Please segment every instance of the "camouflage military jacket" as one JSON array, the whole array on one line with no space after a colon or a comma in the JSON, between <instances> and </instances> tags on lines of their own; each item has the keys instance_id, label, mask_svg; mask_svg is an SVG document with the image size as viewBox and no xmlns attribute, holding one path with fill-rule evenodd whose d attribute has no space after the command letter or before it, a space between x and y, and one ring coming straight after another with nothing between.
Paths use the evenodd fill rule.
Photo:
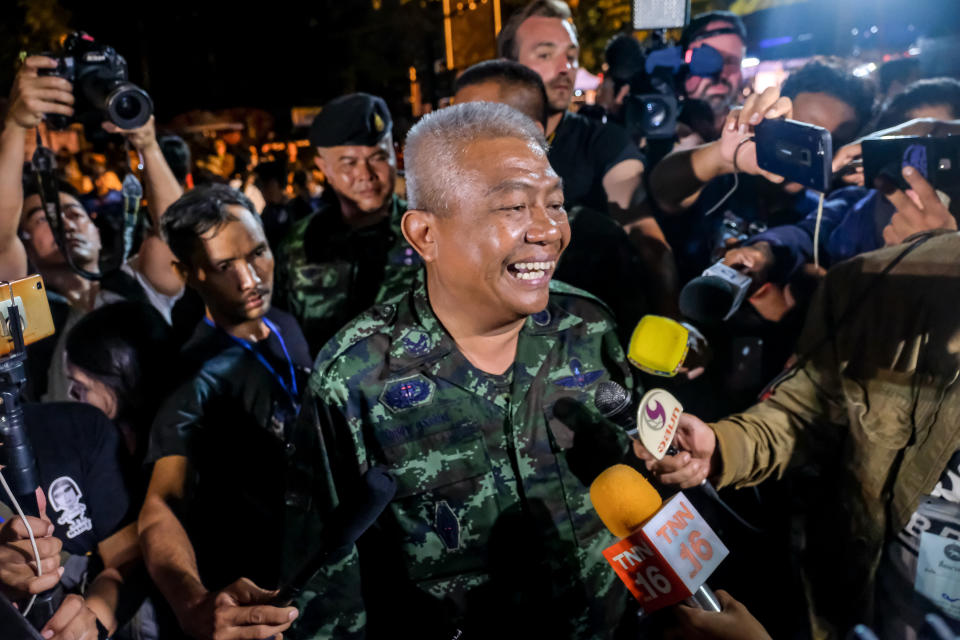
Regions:
<instances>
[{"instance_id":1,"label":"camouflage military jacket","mask_svg":"<svg viewBox=\"0 0 960 640\"><path fill-rule=\"evenodd\" d=\"M538 638L608 638L623 614L627 594L600 552L614 540L592 509L587 486L598 471L625 458L626 435L598 419L592 398L598 382L611 379L630 388L630 374L608 313L593 296L554 281L547 309L528 318L521 331L512 376L490 376L470 365L431 311L422 274L410 292L361 315L329 341L319 356L298 427L298 463L291 467L291 477L313 494L288 508L287 570L294 571L322 527L323 513L336 503L343 486L352 486L368 467L383 466L397 479L398 491L390 505L354 551L314 580L301 603L301 615L292 637L455 637L457 628L470 638L488 638L527 623Z\"/></svg>"},{"instance_id":2,"label":"camouflage military jacket","mask_svg":"<svg viewBox=\"0 0 960 640\"><path fill-rule=\"evenodd\" d=\"M326 205L296 224L278 249L277 268L277 304L294 315L304 332L312 353L316 354L326 341L348 322L369 307L395 296L408 288L411 275L422 265L419 256L404 239L399 225L407 203L394 194L388 217L380 223L360 229L352 229L343 222L336 196L331 193L331 197L325 198Z\"/></svg>"}]
</instances>

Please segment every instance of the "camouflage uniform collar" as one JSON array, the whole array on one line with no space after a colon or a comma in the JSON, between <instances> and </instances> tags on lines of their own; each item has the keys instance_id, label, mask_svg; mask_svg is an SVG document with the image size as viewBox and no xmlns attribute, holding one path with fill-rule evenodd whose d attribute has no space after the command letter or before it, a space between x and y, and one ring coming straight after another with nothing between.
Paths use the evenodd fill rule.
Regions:
<instances>
[{"instance_id":1,"label":"camouflage uniform collar","mask_svg":"<svg viewBox=\"0 0 960 640\"><path fill-rule=\"evenodd\" d=\"M425 269L421 269L413 280L410 292L406 298L398 307L398 315L394 327L388 352L388 367L393 372L403 371L428 362L439 360L456 350L453 340L442 326L430 305L427 293ZM561 307L552 297L544 310L527 318L520 335L539 336L558 334L582 323L582 319ZM551 284L551 295L555 291Z\"/></svg>"}]
</instances>

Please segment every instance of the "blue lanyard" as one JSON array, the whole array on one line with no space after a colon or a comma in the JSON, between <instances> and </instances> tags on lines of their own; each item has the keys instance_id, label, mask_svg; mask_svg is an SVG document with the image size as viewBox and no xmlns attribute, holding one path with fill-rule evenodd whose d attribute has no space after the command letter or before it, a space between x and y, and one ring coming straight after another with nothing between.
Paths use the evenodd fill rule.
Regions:
<instances>
[{"instance_id":1,"label":"blue lanyard","mask_svg":"<svg viewBox=\"0 0 960 640\"><path fill-rule=\"evenodd\" d=\"M289 368L290 382L289 386L283 378L274 368L264 356L248 342L237 337L225 331L222 332L229 338L255 356L259 361L274 377L283 390L287 393L295 407L299 406L299 395L294 366L281 333L276 325L267 318L263 318L264 322L279 341L284 355L287 360ZM213 328L218 329L208 316L204 316L204 321Z\"/></svg>"}]
</instances>

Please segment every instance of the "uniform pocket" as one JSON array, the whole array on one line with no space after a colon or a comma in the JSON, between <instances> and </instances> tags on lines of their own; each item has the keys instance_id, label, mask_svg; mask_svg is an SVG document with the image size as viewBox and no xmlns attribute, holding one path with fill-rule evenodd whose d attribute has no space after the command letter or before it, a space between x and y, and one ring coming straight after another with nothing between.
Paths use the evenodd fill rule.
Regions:
<instances>
[{"instance_id":1,"label":"uniform pocket","mask_svg":"<svg viewBox=\"0 0 960 640\"><path fill-rule=\"evenodd\" d=\"M485 546L490 532L499 514L497 494L491 465L486 453L482 435L478 430L465 437L462 432L446 431L384 449L385 459L397 482L397 494L390 507L401 532L401 548L406 557L405 564L413 581L431 580L446 575L479 570L486 565Z\"/></svg>"}]
</instances>

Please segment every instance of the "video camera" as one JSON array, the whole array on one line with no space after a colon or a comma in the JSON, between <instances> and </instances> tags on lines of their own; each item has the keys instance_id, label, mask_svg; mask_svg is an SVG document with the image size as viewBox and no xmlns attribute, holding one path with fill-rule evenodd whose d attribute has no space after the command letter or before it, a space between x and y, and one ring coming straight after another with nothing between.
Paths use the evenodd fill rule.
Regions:
<instances>
[{"instance_id":1,"label":"video camera","mask_svg":"<svg viewBox=\"0 0 960 640\"><path fill-rule=\"evenodd\" d=\"M707 77L719 74L723 68L723 55L707 44L688 51L686 57L681 46L671 46L657 33L646 47L631 36L625 35L615 37L606 49L605 56L614 85L615 95L625 84L630 86L629 94L623 104L622 121L633 139L670 139L675 135L680 106L680 96L684 95L685 80L691 75Z\"/></svg>"},{"instance_id":2,"label":"video camera","mask_svg":"<svg viewBox=\"0 0 960 640\"><path fill-rule=\"evenodd\" d=\"M122 129L133 129L141 126L148 121L153 112L153 102L144 90L128 81L127 62L113 48L96 43L91 36L83 32L76 32L67 37L61 53L44 53L40 54L57 60L58 66L53 69L41 69L39 75L62 77L72 83L75 100L75 115L73 119L60 114L46 114L46 123L53 129L64 129L74 120L83 124L88 134L100 130L100 123L108 119Z\"/></svg>"}]
</instances>

